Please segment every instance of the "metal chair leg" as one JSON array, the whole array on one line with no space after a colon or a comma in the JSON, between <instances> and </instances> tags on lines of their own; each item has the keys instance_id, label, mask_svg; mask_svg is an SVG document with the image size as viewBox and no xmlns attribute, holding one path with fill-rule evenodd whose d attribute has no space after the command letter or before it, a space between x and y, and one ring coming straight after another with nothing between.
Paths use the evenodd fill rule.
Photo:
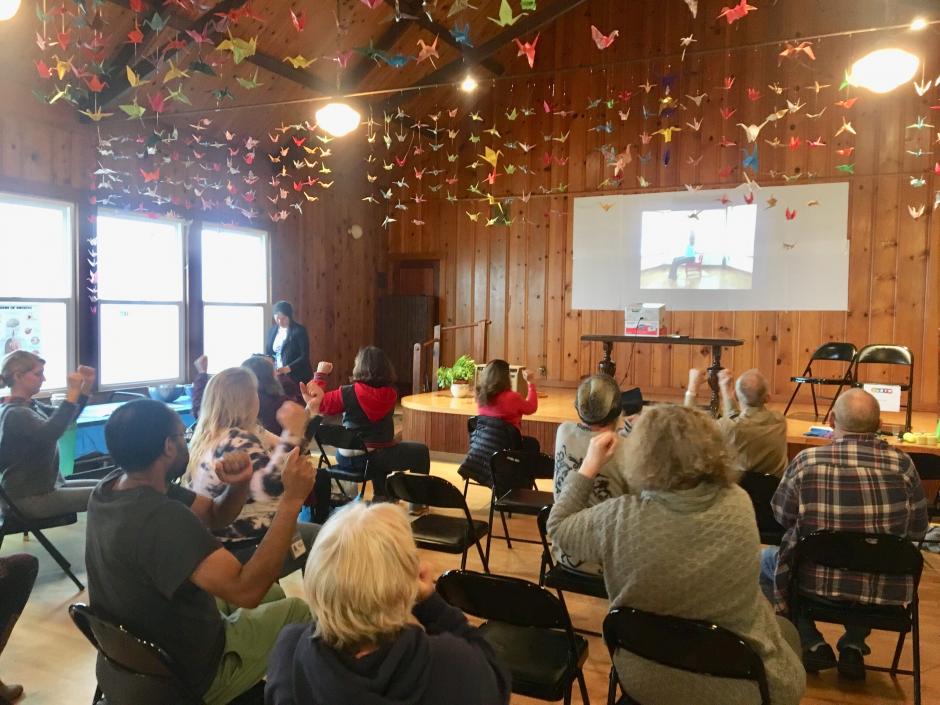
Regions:
<instances>
[{"instance_id":1,"label":"metal chair leg","mask_svg":"<svg viewBox=\"0 0 940 705\"><path fill-rule=\"evenodd\" d=\"M582 701L584 705L590 705L590 701L586 686L586 684L584 676L583 671L579 669L577 677L578 682Z\"/></svg>"},{"instance_id":2,"label":"metal chair leg","mask_svg":"<svg viewBox=\"0 0 940 705\"><path fill-rule=\"evenodd\" d=\"M799 382L796 387L788 402L787 406L785 408L784 415L787 414L795 399L803 383Z\"/></svg>"},{"instance_id":3,"label":"metal chair leg","mask_svg":"<svg viewBox=\"0 0 940 705\"><path fill-rule=\"evenodd\" d=\"M509 532L505 514L502 510L500 512L501 519L504 530L504 535L508 548L512 550L512 546ZM492 522L492 516L491 518L491 524Z\"/></svg>"},{"instance_id":4,"label":"metal chair leg","mask_svg":"<svg viewBox=\"0 0 940 705\"><path fill-rule=\"evenodd\" d=\"M912 641L913 661L914 695L914 705L921 705L921 676L920 653L919 611L918 599L915 597L912 613Z\"/></svg>"},{"instance_id":5,"label":"metal chair leg","mask_svg":"<svg viewBox=\"0 0 940 705\"><path fill-rule=\"evenodd\" d=\"M564 696L564 705L571 705L572 695L573 683L569 683L566 689Z\"/></svg>"},{"instance_id":6,"label":"metal chair leg","mask_svg":"<svg viewBox=\"0 0 940 705\"><path fill-rule=\"evenodd\" d=\"M475 544L484 569L484 572L488 574L490 573L489 567L488 556L484 555L481 544L478 539ZM466 557L466 551L465 554Z\"/></svg>"},{"instance_id":7,"label":"metal chair leg","mask_svg":"<svg viewBox=\"0 0 940 705\"><path fill-rule=\"evenodd\" d=\"M902 651L906 635L906 633L902 632L899 635L891 666L890 672L892 676L896 676L900 658Z\"/></svg>"},{"instance_id":8,"label":"metal chair leg","mask_svg":"<svg viewBox=\"0 0 940 705\"><path fill-rule=\"evenodd\" d=\"M810 385L812 398L813 402L814 412L814 419L818 422L819 419L817 397L815 391L816 385L812 383Z\"/></svg>"},{"instance_id":9,"label":"metal chair leg","mask_svg":"<svg viewBox=\"0 0 940 705\"><path fill-rule=\"evenodd\" d=\"M85 587L81 581L75 576L71 570L71 564L44 535L42 531L33 529L32 532L46 550L77 587L79 591L83 591Z\"/></svg>"},{"instance_id":10,"label":"metal chair leg","mask_svg":"<svg viewBox=\"0 0 940 705\"><path fill-rule=\"evenodd\" d=\"M607 705L616 705L616 693L618 685L618 682L615 668L612 666L610 670L607 701Z\"/></svg>"}]
</instances>

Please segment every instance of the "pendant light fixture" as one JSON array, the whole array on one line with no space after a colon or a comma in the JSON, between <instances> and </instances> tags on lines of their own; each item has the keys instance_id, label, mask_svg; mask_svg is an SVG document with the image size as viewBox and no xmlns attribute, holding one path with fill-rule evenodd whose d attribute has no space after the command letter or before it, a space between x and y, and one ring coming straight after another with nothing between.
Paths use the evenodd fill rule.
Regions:
<instances>
[{"instance_id":1,"label":"pendant light fixture","mask_svg":"<svg viewBox=\"0 0 940 705\"><path fill-rule=\"evenodd\" d=\"M13 18L18 11L22 0L0 0L0 21L5 21Z\"/></svg>"},{"instance_id":2,"label":"pendant light fixture","mask_svg":"<svg viewBox=\"0 0 940 705\"><path fill-rule=\"evenodd\" d=\"M867 89L875 93L883 94L891 91L913 79L920 64L918 57L908 51L895 47L884 47L870 52L853 63L848 75L848 80L851 85Z\"/></svg>"}]
</instances>

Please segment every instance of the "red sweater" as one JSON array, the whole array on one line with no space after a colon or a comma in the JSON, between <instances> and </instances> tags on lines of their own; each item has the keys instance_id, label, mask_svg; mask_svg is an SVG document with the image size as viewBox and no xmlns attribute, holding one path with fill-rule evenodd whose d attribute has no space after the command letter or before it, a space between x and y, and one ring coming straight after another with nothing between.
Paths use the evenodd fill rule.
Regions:
<instances>
[{"instance_id":1,"label":"red sweater","mask_svg":"<svg viewBox=\"0 0 940 705\"><path fill-rule=\"evenodd\" d=\"M478 406L478 415L497 417L511 424L521 431L521 424L522 416L534 413L538 407L538 399L535 385L530 382L526 399L522 398L517 392L510 390L503 391L487 406Z\"/></svg>"},{"instance_id":2,"label":"red sweater","mask_svg":"<svg viewBox=\"0 0 940 705\"><path fill-rule=\"evenodd\" d=\"M397 401L397 391L393 386L373 387L361 382L354 382L354 389L359 405L370 421L375 422L385 417L389 412L393 410ZM320 413L325 416L340 414L345 411L341 390L326 391L320 407ZM326 390L326 375L318 373L314 376L314 381Z\"/></svg>"}]
</instances>

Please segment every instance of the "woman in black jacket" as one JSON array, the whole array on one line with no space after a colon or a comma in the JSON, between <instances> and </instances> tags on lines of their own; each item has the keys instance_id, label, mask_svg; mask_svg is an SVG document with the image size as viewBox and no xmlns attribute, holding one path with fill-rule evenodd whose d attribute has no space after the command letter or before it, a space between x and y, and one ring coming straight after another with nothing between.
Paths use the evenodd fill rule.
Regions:
<instances>
[{"instance_id":1,"label":"woman in black jacket","mask_svg":"<svg viewBox=\"0 0 940 705\"><path fill-rule=\"evenodd\" d=\"M288 375L299 384L306 384L313 377L309 351L309 339L305 327L293 320L293 307L288 301L277 301L273 308L274 325L269 329L265 342L265 353L275 359L276 375Z\"/></svg>"}]
</instances>

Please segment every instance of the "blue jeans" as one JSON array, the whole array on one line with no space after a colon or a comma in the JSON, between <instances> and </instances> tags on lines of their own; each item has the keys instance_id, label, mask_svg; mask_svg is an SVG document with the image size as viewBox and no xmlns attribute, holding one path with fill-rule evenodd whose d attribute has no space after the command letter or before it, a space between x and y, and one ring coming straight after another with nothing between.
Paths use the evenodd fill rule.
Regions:
<instances>
[{"instance_id":1,"label":"blue jeans","mask_svg":"<svg viewBox=\"0 0 940 705\"><path fill-rule=\"evenodd\" d=\"M760 560L761 566L759 579L762 592L773 605L774 602L774 578L777 568L779 547L775 546L763 548ZM796 627L800 637L801 646L805 649L812 648L825 643L825 639L816 626L814 621L800 614L790 616ZM865 641L871 630L857 625L845 625L845 632L838 642L837 647L840 651L846 648L854 648L867 655L870 651ZM816 597L819 602L827 602L824 598Z\"/></svg>"}]
</instances>

